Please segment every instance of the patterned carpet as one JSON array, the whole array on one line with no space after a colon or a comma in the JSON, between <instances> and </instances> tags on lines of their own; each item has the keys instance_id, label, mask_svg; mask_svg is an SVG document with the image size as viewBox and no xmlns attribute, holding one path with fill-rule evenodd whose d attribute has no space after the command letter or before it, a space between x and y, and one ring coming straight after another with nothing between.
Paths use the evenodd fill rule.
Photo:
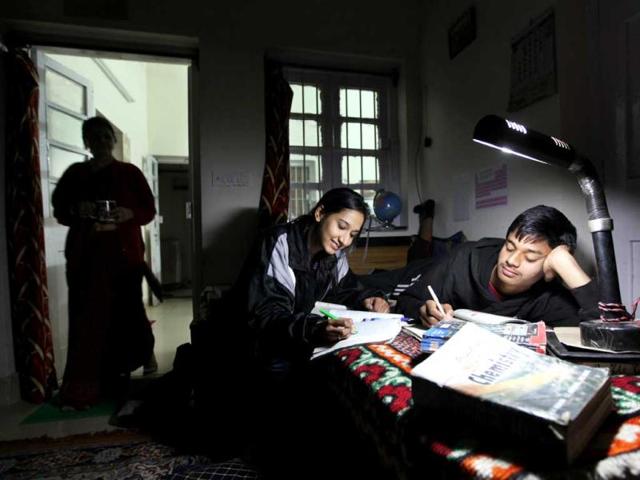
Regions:
<instances>
[{"instance_id":1,"label":"patterned carpet","mask_svg":"<svg viewBox=\"0 0 640 480\"><path fill-rule=\"evenodd\" d=\"M84 435L78 435L57 439L42 439L13 442L0 442L0 478L8 480L51 480L55 479L78 480L146 480L157 479L178 480L201 479L257 479L259 475L255 471L238 459L215 463L204 456L179 454L173 448L153 441L145 436L130 431L118 431Z\"/></svg>"}]
</instances>

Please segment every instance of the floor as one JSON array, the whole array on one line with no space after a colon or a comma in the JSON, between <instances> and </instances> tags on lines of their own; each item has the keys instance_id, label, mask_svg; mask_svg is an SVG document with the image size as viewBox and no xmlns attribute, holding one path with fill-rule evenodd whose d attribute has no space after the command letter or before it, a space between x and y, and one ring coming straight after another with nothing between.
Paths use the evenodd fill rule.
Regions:
<instances>
[{"instance_id":1,"label":"floor","mask_svg":"<svg viewBox=\"0 0 640 480\"><path fill-rule=\"evenodd\" d=\"M108 424L108 416L49 422L26 425L20 425L21 421L40 407L40 406L21 401L8 407L0 407L0 441L33 438L47 436L54 438L77 434L113 430L117 428ZM193 318L192 303L192 298L167 298L163 303L152 307L147 307L147 314L149 319L154 322L152 328L156 341L154 349L159 369L153 376L159 376L171 370L176 347L190 341L189 324ZM142 367L131 375L134 380L142 377Z\"/></svg>"}]
</instances>

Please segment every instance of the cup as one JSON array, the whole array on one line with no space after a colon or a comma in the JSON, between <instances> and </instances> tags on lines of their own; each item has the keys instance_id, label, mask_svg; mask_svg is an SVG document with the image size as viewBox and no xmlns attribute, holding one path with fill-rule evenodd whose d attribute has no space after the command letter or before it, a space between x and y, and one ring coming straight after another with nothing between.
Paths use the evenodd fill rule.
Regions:
<instances>
[{"instance_id":1,"label":"cup","mask_svg":"<svg viewBox=\"0 0 640 480\"><path fill-rule=\"evenodd\" d=\"M114 223L113 215L113 211L116 207L116 202L113 200L96 200L96 217L98 222L105 223Z\"/></svg>"}]
</instances>

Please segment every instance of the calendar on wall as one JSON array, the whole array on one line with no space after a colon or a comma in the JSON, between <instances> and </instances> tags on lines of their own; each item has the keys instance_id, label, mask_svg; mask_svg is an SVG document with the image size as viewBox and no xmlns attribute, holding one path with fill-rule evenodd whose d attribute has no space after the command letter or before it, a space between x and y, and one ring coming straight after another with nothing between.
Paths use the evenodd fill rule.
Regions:
<instances>
[{"instance_id":1,"label":"calendar on wall","mask_svg":"<svg viewBox=\"0 0 640 480\"><path fill-rule=\"evenodd\" d=\"M529 27L514 38L511 44L511 83L508 110L515 111L523 108L543 98L557 93L555 38L555 19L554 12L551 8L533 22Z\"/></svg>"}]
</instances>

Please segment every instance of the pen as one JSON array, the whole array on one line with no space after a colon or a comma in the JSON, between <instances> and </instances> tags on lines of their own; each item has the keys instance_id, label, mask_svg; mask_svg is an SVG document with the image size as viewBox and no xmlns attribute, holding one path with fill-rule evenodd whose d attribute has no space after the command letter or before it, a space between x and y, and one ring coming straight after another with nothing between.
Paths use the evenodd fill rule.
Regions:
<instances>
[{"instance_id":1,"label":"pen","mask_svg":"<svg viewBox=\"0 0 640 480\"><path fill-rule=\"evenodd\" d=\"M432 298L435 302L438 310L443 316L446 316L445 312L437 296L434 291L430 285L428 285L427 288Z\"/></svg>"},{"instance_id":2,"label":"pen","mask_svg":"<svg viewBox=\"0 0 640 480\"><path fill-rule=\"evenodd\" d=\"M333 320L337 320L340 318L335 315L324 309L320 308L319 311L322 314L329 319Z\"/></svg>"},{"instance_id":3,"label":"pen","mask_svg":"<svg viewBox=\"0 0 640 480\"><path fill-rule=\"evenodd\" d=\"M319 308L319 312L330 320L337 320L340 318L325 309ZM357 333L357 329L354 324L353 326L352 324L351 330L351 334L353 334Z\"/></svg>"}]
</instances>

